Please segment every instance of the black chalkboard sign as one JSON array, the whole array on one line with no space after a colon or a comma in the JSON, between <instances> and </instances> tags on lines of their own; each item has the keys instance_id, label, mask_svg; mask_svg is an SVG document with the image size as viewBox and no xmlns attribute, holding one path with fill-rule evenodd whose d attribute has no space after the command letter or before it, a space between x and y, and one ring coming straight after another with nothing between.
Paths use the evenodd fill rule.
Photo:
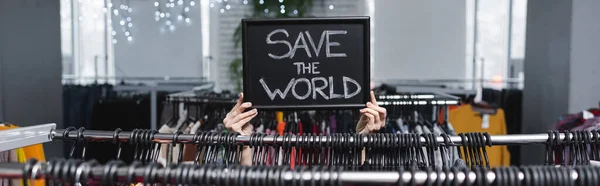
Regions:
<instances>
[{"instance_id":1,"label":"black chalkboard sign","mask_svg":"<svg viewBox=\"0 0 600 186\"><path fill-rule=\"evenodd\" d=\"M282 19L242 19L243 69L243 89L245 101L252 102L254 108L269 109L307 109L364 107L369 100L370 80L370 29L368 17L341 17L337 18L304 18Z\"/></svg>"}]
</instances>

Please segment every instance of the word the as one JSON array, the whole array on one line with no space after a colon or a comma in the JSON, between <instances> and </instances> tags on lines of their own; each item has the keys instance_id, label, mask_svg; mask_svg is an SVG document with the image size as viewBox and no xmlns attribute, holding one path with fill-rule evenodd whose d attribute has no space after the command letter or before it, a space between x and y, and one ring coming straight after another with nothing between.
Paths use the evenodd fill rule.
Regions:
<instances>
[{"instance_id":1,"label":"word the","mask_svg":"<svg viewBox=\"0 0 600 186\"><path fill-rule=\"evenodd\" d=\"M344 76L343 75L342 79L344 90L343 95L334 93L334 84L333 77L329 75L328 79L324 77L314 77L310 79L304 78L292 78L287 85L283 92L279 89L274 89L272 92L263 77L259 81L271 100L274 100L278 95L281 99L285 99L290 91L295 98L299 100L304 100L312 96L312 99L316 100L318 95L319 95L326 100L333 99L348 99L353 97L359 94L361 90L360 84L355 80L351 78ZM308 87L306 93L300 95L296 88L299 84L304 84ZM350 92L350 88L349 84L353 84L356 88L355 92Z\"/></svg>"},{"instance_id":2,"label":"word the","mask_svg":"<svg viewBox=\"0 0 600 186\"><path fill-rule=\"evenodd\" d=\"M317 46L315 43L309 31L301 32L300 31L295 41L295 42L293 47L290 42L285 40L272 40L271 37L276 34L280 33L284 34L286 38L289 37L288 31L284 29L276 29L269 33L266 38L266 44L283 44L287 46L288 52L282 55L277 55L270 53L267 55L273 59L279 59L288 58L293 59L298 49L304 49L304 50L309 58L312 58L311 47L316 57L318 57L322 47L325 42L325 50L327 58L336 57L346 57L346 53L331 53L331 47L336 46L340 46L340 43L329 40L331 35L345 34L348 32L344 30L324 30L321 34L320 39ZM310 49L308 45L308 44L310 44Z\"/></svg>"},{"instance_id":3,"label":"word the","mask_svg":"<svg viewBox=\"0 0 600 186\"><path fill-rule=\"evenodd\" d=\"M319 62L306 63L302 62L295 62L292 64L296 65L297 69L297 73L298 75L303 74L320 74L320 73L317 69Z\"/></svg>"}]
</instances>

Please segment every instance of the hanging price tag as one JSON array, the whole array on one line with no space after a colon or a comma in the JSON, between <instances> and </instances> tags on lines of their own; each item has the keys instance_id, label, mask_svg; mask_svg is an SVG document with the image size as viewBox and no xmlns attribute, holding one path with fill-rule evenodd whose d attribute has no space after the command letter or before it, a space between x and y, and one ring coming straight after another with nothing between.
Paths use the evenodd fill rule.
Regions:
<instances>
[{"instance_id":1,"label":"hanging price tag","mask_svg":"<svg viewBox=\"0 0 600 186\"><path fill-rule=\"evenodd\" d=\"M488 129L489 127L489 116L488 114L484 114L482 117L482 124L481 128L484 129Z\"/></svg>"}]
</instances>

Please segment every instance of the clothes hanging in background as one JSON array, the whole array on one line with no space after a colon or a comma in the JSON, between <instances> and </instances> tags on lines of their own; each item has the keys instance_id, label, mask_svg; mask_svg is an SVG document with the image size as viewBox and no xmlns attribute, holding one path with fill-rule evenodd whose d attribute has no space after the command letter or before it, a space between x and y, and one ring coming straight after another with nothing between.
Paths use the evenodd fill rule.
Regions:
<instances>
[{"instance_id":1,"label":"clothes hanging in background","mask_svg":"<svg viewBox=\"0 0 600 186\"><path fill-rule=\"evenodd\" d=\"M466 104L458 108L451 111L449 117L450 123L452 123L454 128L458 133L477 132L486 132L492 135L503 135L507 134L505 119L503 109L498 108L496 114L484 114L474 111L472 105ZM486 147L491 167L502 166L506 166L510 165L510 155L507 146L495 146L491 147Z\"/></svg>"},{"instance_id":2,"label":"clothes hanging in background","mask_svg":"<svg viewBox=\"0 0 600 186\"><path fill-rule=\"evenodd\" d=\"M523 103L522 99L523 95L522 90L514 89L502 89L503 100L502 107L504 111L505 115L505 119L507 128L507 134L521 134L522 118L522 103ZM510 150L511 157L520 157L520 146L508 146L509 152ZM520 158L511 158L511 165L521 165Z\"/></svg>"},{"instance_id":3,"label":"clothes hanging in background","mask_svg":"<svg viewBox=\"0 0 600 186\"><path fill-rule=\"evenodd\" d=\"M597 109L593 108L595 109L590 109L580 112L572 114L565 115L560 117L558 122L555 124L554 128L562 132L566 130L574 130L578 129L581 130L587 128L587 126L581 127L579 127L587 123L585 121L594 119L596 117L600 116L600 109ZM590 125L589 122L588 125Z\"/></svg>"},{"instance_id":4,"label":"clothes hanging in background","mask_svg":"<svg viewBox=\"0 0 600 186\"><path fill-rule=\"evenodd\" d=\"M114 98L98 100L94 106L92 118L92 123L88 130L115 130L116 128L120 128L125 131L130 131L137 128L140 129L150 129L150 99L148 95L134 95L136 96L122 97L114 97ZM87 146L86 159L95 159L103 163L115 158L116 154L117 145L110 143L92 143ZM133 147L126 142L122 147L122 154L127 154L121 157L122 160L129 163L133 160L132 153L133 155ZM74 157L81 157L81 154L75 154ZM66 150L70 150L69 146Z\"/></svg>"}]
</instances>

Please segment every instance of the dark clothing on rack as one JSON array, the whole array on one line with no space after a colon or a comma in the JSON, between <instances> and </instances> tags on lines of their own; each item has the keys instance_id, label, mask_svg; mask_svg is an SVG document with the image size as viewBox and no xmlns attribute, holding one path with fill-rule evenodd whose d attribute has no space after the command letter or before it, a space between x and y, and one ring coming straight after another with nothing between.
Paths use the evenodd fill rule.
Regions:
<instances>
[{"instance_id":1,"label":"dark clothing on rack","mask_svg":"<svg viewBox=\"0 0 600 186\"><path fill-rule=\"evenodd\" d=\"M506 89L502 91L503 97L503 102L502 107L505 112L505 118L507 126L507 134L521 134L522 118L522 100L523 94L521 90L511 89L513 90L506 90ZM511 154L511 157L520 157L520 146L507 146ZM520 158L514 158L510 161L512 165L520 165Z\"/></svg>"},{"instance_id":2,"label":"dark clothing on rack","mask_svg":"<svg viewBox=\"0 0 600 186\"><path fill-rule=\"evenodd\" d=\"M91 85L87 86L77 85L63 85L63 120L65 128L69 127L73 127L77 128L81 127L90 128L92 124L92 114L97 100L105 99L112 91L113 85L106 85ZM65 156L68 155L71 147L71 143L65 143L63 148Z\"/></svg>"},{"instance_id":3,"label":"dark clothing on rack","mask_svg":"<svg viewBox=\"0 0 600 186\"><path fill-rule=\"evenodd\" d=\"M133 98L117 98L109 100L99 100L95 106L92 118L92 126L88 129L99 130L115 130L116 128L120 128L125 131L130 131L134 129L150 129L150 106L149 96L140 95ZM110 143L89 143L86 157L92 159L96 159L100 162L107 162L107 161L115 158L117 153L117 145ZM131 162L133 158L132 155L134 150L133 150L132 146L123 144L121 159L126 162Z\"/></svg>"}]
</instances>

